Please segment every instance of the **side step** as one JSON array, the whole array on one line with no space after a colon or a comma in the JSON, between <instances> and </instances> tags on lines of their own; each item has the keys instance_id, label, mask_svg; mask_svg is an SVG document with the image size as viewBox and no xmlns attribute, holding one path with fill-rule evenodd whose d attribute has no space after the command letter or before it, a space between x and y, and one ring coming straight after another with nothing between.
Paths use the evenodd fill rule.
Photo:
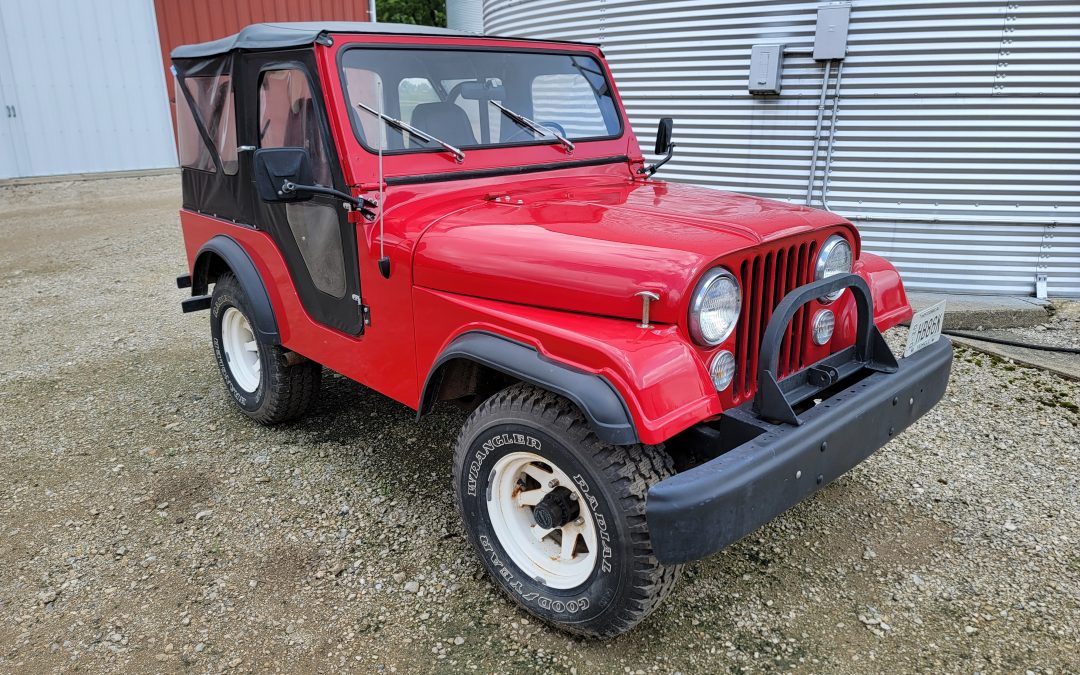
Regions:
<instances>
[{"instance_id":1,"label":"side step","mask_svg":"<svg viewBox=\"0 0 1080 675\"><path fill-rule=\"evenodd\" d=\"M187 313L209 309L211 306L212 296L208 295L204 295L200 296L195 296L182 300L181 304L183 313Z\"/></svg>"},{"instance_id":2,"label":"side step","mask_svg":"<svg viewBox=\"0 0 1080 675\"><path fill-rule=\"evenodd\" d=\"M184 274L176 277L176 284L178 289L190 288L192 285L192 279L190 274Z\"/></svg>"}]
</instances>

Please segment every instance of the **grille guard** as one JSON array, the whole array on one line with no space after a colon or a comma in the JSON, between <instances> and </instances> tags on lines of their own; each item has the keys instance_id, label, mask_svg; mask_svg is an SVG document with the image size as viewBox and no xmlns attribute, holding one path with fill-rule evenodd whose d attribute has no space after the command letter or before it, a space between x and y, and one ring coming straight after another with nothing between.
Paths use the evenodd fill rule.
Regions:
<instances>
[{"instance_id":1,"label":"grille guard","mask_svg":"<svg viewBox=\"0 0 1080 675\"><path fill-rule=\"evenodd\" d=\"M775 308L762 339L759 357L758 389L754 399L753 410L760 417L797 426L802 424L794 409L795 406L813 397L844 379L862 370L890 373L897 372L898 363L873 321L873 302L869 287L865 280L853 272L816 281L797 288L786 295ZM779 355L786 330L796 313L806 304L814 299L850 287L857 306L857 322L855 344L781 380L777 379Z\"/></svg>"}]
</instances>

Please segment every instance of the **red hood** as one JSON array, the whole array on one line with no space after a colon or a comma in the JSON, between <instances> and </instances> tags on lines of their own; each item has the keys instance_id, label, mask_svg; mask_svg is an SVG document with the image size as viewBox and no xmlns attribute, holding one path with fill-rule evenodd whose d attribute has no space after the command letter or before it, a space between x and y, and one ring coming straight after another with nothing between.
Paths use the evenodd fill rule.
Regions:
<instances>
[{"instance_id":1,"label":"red hood","mask_svg":"<svg viewBox=\"0 0 1080 675\"><path fill-rule=\"evenodd\" d=\"M581 187L512 191L500 200L485 200L438 220L423 233L415 253L414 280L418 286L490 299L607 316L640 318L642 301L633 295L642 290L658 291L662 300L653 304L652 317L660 323L676 323L685 297L702 271L722 261L724 255L765 242L846 222L838 216L822 211L754 197L679 184L655 182L607 182Z\"/></svg>"}]
</instances>

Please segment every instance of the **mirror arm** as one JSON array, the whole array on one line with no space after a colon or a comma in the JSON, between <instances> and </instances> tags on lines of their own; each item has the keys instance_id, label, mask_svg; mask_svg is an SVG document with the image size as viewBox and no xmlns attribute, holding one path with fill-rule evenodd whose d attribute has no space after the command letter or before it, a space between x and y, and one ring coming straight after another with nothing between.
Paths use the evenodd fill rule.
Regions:
<instances>
[{"instance_id":1,"label":"mirror arm","mask_svg":"<svg viewBox=\"0 0 1080 675\"><path fill-rule=\"evenodd\" d=\"M642 167L637 170L638 174L642 174L651 177L660 168L665 164L672 159L674 150L676 146L674 143L668 145L665 157L659 161L646 167Z\"/></svg>"},{"instance_id":2,"label":"mirror arm","mask_svg":"<svg viewBox=\"0 0 1080 675\"><path fill-rule=\"evenodd\" d=\"M315 194L321 194L339 198L360 212L369 221L374 220L376 214L369 209L379 206L376 201L363 197L358 198L332 188L313 185L299 185L289 181L282 182L280 193L284 195L293 194L300 192L305 192Z\"/></svg>"}]
</instances>

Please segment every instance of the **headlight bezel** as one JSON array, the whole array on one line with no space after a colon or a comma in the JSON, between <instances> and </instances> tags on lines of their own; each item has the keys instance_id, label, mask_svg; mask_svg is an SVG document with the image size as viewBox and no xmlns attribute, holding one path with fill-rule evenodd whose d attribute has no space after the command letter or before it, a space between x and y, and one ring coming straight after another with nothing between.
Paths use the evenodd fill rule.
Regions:
<instances>
[{"instance_id":1,"label":"headlight bezel","mask_svg":"<svg viewBox=\"0 0 1080 675\"><path fill-rule=\"evenodd\" d=\"M831 234L823 243L815 262L814 280L818 281L838 274L851 272L855 261L853 247L846 237L840 234ZM840 244L847 248L851 262L846 272L836 272L827 276L825 268L829 258ZM817 298L821 304L830 304L839 298L846 289L841 289Z\"/></svg>"},{"instance_id":2,"label":"headlight bezel","mask_svg":"<svg viewBox=\"0 0 1080 675\"><path fill-rule=\"evenodd\" d=\"M703 274L694 288L691 298L688 314L688 328L692 339L701 346L709 348L718 346L727 340L735 330L742 311L743 290L737 277L728 270L722 267L714 267ZM718 339L712 340L705 336L700 321L702 307L709 287L722 279L727 279L734 285L737 295L734 317L724 332Z\"/></svg>"}]
</instances>

